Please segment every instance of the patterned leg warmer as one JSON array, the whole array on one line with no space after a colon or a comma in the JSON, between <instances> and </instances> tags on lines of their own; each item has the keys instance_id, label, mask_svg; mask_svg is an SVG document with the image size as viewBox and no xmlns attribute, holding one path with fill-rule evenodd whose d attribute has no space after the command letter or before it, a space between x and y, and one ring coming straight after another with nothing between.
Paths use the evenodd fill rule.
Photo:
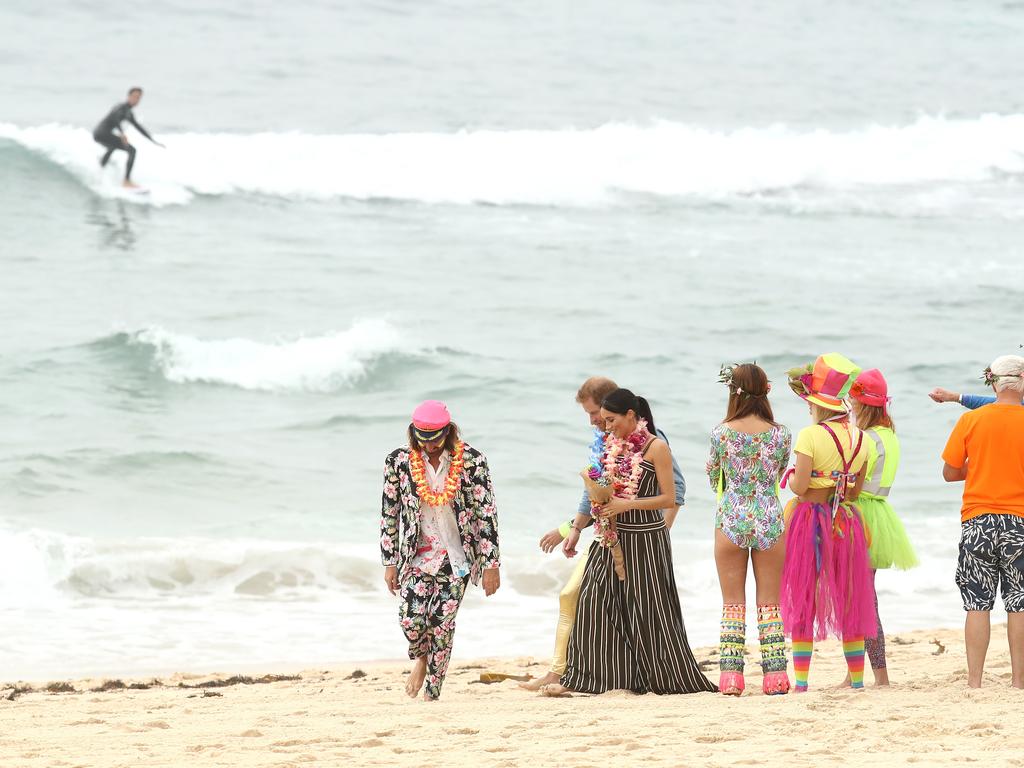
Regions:
<instances>
[{"instance_id":1,"label":"patterned leg warmer","mask_svg":"<svg viewBox=\"0 0 1024 768\"><path fill-rule=\"evenodd\" d=\"M863 636L848 639L844 637L843 644L843 649L847 664L851 682L851 687L857 689L863 688L865 644Z\"/></svg>"},{"instance_id":2,"label":"patterned leg warmer","mask_svg":"<svg viewBox=\"0 0 1024 768\"><path fill-rule=\"evenodd\" d=\"M721 622L720 647L720 671L724 673L731 672L742 674L744 669L744 659L746 624L745 619L745 604L724 604Z\"/></svg>"},{"instance_id":3,"label":"patterned leg warmer","mask_svg":"<svg viewBox=\"0 0 1024 768\"><path fill-rule=\"evenodd\" d=\"M795 687L796 692L807 692L809 671L813 649L813 636L809 631L806 635L793 632L792 647Z\"/></svg>"},{"instance_id":4,"label":"patterned leg warmer","mask_svg":"<svg viewBox=\"0 0 1024 768\"><path fill-rule=\"evenodd\" d=\"M874 670L886 668L886 660L885 655L886 651L884 631L880 619L878 611L877 591L874 595L874 602L876 615L877 629L877 636L874 638L865 638L865 649L871 665ZM876 571L872 571L873 583Z\"/></svg>"},{"instance_id":5,"label":"patterned leg warmer","mask_svg":"<svg viewBox=\"0 0 1024 768\"><path fill-rule=\"evenodd\" d=\"M778 604L766 604L758 606L758 624L763 673L768 674L772 672L785 672L787 668L787 663L783 625Z\"/></svg>"}]
</instances>

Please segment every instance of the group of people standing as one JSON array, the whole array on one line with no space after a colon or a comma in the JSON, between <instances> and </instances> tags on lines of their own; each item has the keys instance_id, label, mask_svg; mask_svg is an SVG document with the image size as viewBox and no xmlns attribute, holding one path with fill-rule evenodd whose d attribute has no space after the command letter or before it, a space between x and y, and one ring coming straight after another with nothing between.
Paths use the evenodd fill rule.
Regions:
<instances>
[{"instance_id":1,"label":"group of people standing","mask_svg":"<svg viewBox=\"0 0 1024 768\"><path fill-rule=\"evenodd\" d=\"M773 418L767 374L755 364L724 366L719 379L728 389L726 417L712 432L706 470L717 497L715 556L723 598L717 687L702 673L688 644L673 568L669 530L685 497L685 481L647 401L604 377L588 378L575 395L596 431L589 464L582 472L585 489L576 518L546 533L539 544L546 553L558 548L579 560L560 596L554 655L548 674L523 686L553 696L623 689L641 693L744 692L747 561L754 571L764 694L790 692L786 637L791 640L796 692L806 691L814 642L833 634L842 640L851 688L862 688L866 653L878 685L888 684L884 638L874 586L877 569L914 567L918 561L903 525L888 500L901 457L886 382L879 370L865 371L835 352L787 374L790 390L807 402L812 422L796 436ZM414 665L406 686L409 695L437 699L449 661L456 614L467 584L482 580L487 595L500 586L496 511L486 458L461 440L444 404L430 400L415 409L405 445L388 455L384 482L381 545L387 588L401 597L400 620ZM1024 358L1006 355L985 371L998 403L1018 407L964 415L944 452L946 480L966 480L958 582L967 612L969 683L980 685L990 612L999 582L1008 612L1014 686L1024 686L1024 579ZM577 551L581 532L593 524L594 540L582 554ZM783 507L779 489L788 488L796 496ZM953 399L946 390L934 390L933 400Z\"/></svg>"}]
</instances>

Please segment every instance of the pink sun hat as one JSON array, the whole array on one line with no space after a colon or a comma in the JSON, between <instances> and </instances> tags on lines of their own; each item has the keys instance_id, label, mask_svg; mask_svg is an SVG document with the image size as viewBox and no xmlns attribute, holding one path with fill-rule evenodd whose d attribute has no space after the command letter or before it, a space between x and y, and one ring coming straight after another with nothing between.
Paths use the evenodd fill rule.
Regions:
<instances>
[{"instance_id":1,"label":"pink sun hat","mask_svg":"<svg viewBox=\"0 0 1024 768\"><path fill-rule=\"evenodd\" d=\"M417 406L412 415L412 424L419 439L425 442L431 442L437 439L451 423L451 418L449 410L443 402L434 400L427 400Z\"/></svg>"},{"instance_id":2,"label":"pink sun hat","mask_svg":"<svg viewBox=\"0 0 1024 768\"><path fill-rule=\"evenodd\" d=\"M887 383L881 372L877 369L870 369L862 372L856 380L850 391L850 397L868 406L885 407L890 401L887 388Z\"/></svg>"}]
</instances>

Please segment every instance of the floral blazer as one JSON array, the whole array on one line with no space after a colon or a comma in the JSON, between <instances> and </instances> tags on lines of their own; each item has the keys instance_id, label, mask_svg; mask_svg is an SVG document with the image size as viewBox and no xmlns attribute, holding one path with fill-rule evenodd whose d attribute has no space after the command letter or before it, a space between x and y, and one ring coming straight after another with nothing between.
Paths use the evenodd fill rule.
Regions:
<instances>
[{"instance_id":1,"label":"floral blazer","mask_svg":"<svg viewBox=\"0 0 1024 768\"><path fill-rule=\"evenodd\" d=\"M456 516L465 553L471 567L470 576L472 583L478 584L483 570L500 566L496 511L492 484L485 455L464 443L462 479L460 489L451 503ZM418 545L420 502L411 476L408 447L401 447L388 455L385 462L382 504L380 545L383 565L398 567L400 581L404 581L410 569Z\"/></svg>"}]
</instances>

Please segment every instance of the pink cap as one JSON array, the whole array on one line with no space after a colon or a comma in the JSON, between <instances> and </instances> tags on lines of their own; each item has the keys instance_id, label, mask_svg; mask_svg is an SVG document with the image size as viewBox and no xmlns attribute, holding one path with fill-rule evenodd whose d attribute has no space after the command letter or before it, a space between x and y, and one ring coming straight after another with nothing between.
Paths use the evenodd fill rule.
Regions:
<instances>
[{"instance_id":1,"label":"pink cap","mask_svg":"<svg viewBox=\"0 0 1024 768\"><path fill-rule=\"evenodd\" d=\"M881 372L876 368L862 371L851 388L850 397L868 406L885 407L889 401L887 390L887 384Z\"/></svg>"},{"instance_id":2,"label":"pink cap","mask_svg":"<svg viewBox=\"0 0 1024 768\"><path fill-rule=\"evenodd\" d=\"M448 408L442 401L427 400L417 406L412 415L413 426L417 429L430 432L442 429L450 424L451 418Z\"/></svg>"}]
</instances>

